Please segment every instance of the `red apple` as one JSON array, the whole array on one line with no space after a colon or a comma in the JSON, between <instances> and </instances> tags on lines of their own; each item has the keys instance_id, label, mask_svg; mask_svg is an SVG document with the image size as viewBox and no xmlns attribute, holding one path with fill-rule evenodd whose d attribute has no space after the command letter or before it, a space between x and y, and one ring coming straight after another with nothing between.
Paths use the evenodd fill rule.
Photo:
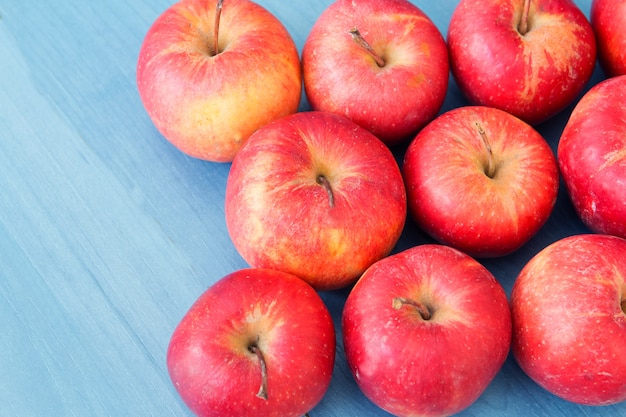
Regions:
<instances>
[{"instance_id":1,"label":"red apple","mask_svg":"<svg viewBox=\"0 0 626 417\"><path fill-rule=\"evenodd\" d=\"M325 305L314 289L297 277L283 272L263 269L244 269L227 275L203 293L184 316L172 335L167 353L167 365L173 384L186 404L198 417L250 416L301 417L321 400L329 386L334 366L335 348L335 334L332 319Z\"/></svg>"},{"instance_id":2,"label":"red apple","mask_svg":"<svg viewBox=\"0 0 626 417\"><path fill-rule=\"evenodd\" d=\"M609 76L626 75L626 2L622 0L592 0L590 19L597 40L598 56L601 65L605 71Z\"/></svg>"},{"instance_id":3,"label":"red apple","mask_svg":"<svg viewBox=\"0 0 626 417\"><path fill-rule=\"evenodd\" d=\"M555 115L576 99L593 73L596 57L596 43L591 25L580 9L570 0L461 0L453 13L448 30L451 69L460 89L472 104L484 105L503 109L533 125L537 124Z\"/></svg>"},{"instance_id":4,"label":"red apple","mask_svg":"<svg viewBox=\"0 0 626 417\"><path fill-rule=\"evenodd\" d=\"M531 378L548 391L568 401L588 405L608 405L626 400L626 357L623 352L626 342L626 241L613 235L583 234L562 239L550 245L532 258L522 270L514 284L511 295L513 330L512 351L520 366Z\"/></svg>"},{"instance_id":5,"label":"red apple","mask_svg":"<svg viewBox=\"0 0 626 417\"><path fill-rule=\"evenodd\" d=\"M370 400L383 409L397 416L447 416L461 411L473 403L484 391L501 368L509 352L511 336L511 317L506 295L502 287L485 267L464 253L443 245L420 245L378 261L365 272L348 296L342 318L343 337L347 362L360 388Z\"/></svg>"},{"instance_id":6,"label":"red apple","mask_svg":"<svg viewBox=\"0 0 626 417\"><path fill-rule=\"evenodd\" d=\"M570 197L579 216L586 225L595 232L610 234L626 238L626 74L603 81L591 88L576 105L564 129L558 146L557 153L562 176Z\"/></svg>"},{"instance_id":7,"label":"red apple","mask_svg":"<svg viewBox=\"0 0 626 417\"><path fill-rule=\"evenodd\" d=\"M278 269L297 275L318 289L328 290L344 287L354 282L369 265L390 253L400 236L406 219L406 195L400 170L390 150L372 134L343 116L322 112L300 112L266 125L253 134L234 159L227 181L225 200L225 215L229 234L239 253L251 266Z\"/></svg>"},{"instance_id":8,"label":"red apple","mask_svg":"<svg viewBox=\"0 0 626 417\"><path fill-rule=\"evenodd\" d=\"M264 8L248 0L226 0L222 8L221 1L193 0L182 0L173 5L157 18L147 33L140 51L137 67L137 82L139 93L148 114L162 135L184 153L197 158L219 162L230 162L251 133L264 124L298 110L302 88L300 63L297 49L291 37L280 21Z\"/></svg>"},{"instance_id":9,"label":"red apple","mask_svg":"<svg viewBox=\"0 0 626 417\"><path fill-rule=\"evenodd\" d=\"M480 106L467 106L454 109L441 115L422 130L410 144L405 155L403 169L410 211L418 226L437 240L477 257L498 257L514 252L535 235L548 219L556 202L559 184L558 166L552 150L542 136L528 124L502 110Z\"/></svg>"},{"instance_id":10,"label":"red apple","mask_svg":"<svg viewBox=\"0 0 626 417\"><path fill-rule=\"evenodd\" d=\"M444 102L449 78L448 52L444 39L435 25L418 7L406 0L338 0L330 5L319 17L309 34L302 51L303 78L306 95L313 109L337 113L347 117L373 133L389 146L409 138L435 116Z\"/></svg>"}]
</instances>

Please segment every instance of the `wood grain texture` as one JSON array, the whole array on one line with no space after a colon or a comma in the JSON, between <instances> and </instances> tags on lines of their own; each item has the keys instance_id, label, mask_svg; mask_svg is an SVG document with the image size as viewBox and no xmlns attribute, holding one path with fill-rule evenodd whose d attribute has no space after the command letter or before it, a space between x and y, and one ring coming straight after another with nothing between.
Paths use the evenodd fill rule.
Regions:
<instances>
[{"instance_id":1,"label":"wood grain texture","mask_svg":"<svg viewBox=\"0 0 626 417\"><path fill-rule=\"evenodd\" d=\"M247 266L229 241L223 214L223 197L229 165L204 162L181 155L158 134L141 105L135 83L135 66L141 42L152 21L171 4L166 0L109 1L49 0L5 1L0 1L0 416L191 416L170 383L165 366L165 353L170 335L185 311L204 289L229 272ZM510 359L482 397L461 416L626 416L625 405L601 408L582 407L559 400L537 387ZM386 416L361 395L346 366L341 343L340 317L347 290L321 294L335 318L339 344L335 375L328 393L310 417ZM516 254L501 260L485 262L509 293L513 280L524 263L547 243L585 229L576 218L563 191L553 216L542 232ZM330 2L258 0L284 22L301 50L311 25ZM456 0L415 2L431 17L444 34ZM554 147L567 117L563 114L539 129ZM409 223L396 251L429 240ZM442 111L465 103L453 83ZM578 0L579 7L588 14L591 0ZM594 83L603 76L597 70ZM308 109L304 98L300 108Z\"/></svg>"}]
</instances>

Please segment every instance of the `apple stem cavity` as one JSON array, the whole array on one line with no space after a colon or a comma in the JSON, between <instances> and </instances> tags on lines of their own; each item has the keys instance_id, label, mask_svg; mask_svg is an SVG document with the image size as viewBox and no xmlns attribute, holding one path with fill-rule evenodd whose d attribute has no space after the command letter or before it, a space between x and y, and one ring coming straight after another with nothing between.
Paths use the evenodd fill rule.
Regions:
<instances>
[{"instance_id":1,"label":"apple stem cavity","mask_svg":"<svg viewBox=\"0 0 626 417\"><path fill-rule=\"evenodd\" d=\"M267 367L265 359L262 351L258 346L258 337L256 342L252 343L248 346L248 350L252 353L256 355L259 360L261 367L261 373L262 379L260 388L256 396L264 400L268 400L268 387L267 389L268 382L268 378Z\"/></svg>"},{"instance_id":2,"label":"apple stem cavity","mask_svg":"<svg viewBox=\"0 0 626 417\"><path fill-rule=\"evenodd\" d=\"M395 297L393 301L392 305L395 310L400 310L403 306L407 305L415 308L419 314L422 319L426 321L430 320L432 316L431 310L425 304L409 299L401 297Z\"/></svg>"},{"instance_id":3,"label":"apple stem cavity","mask_svg":"<svg viewBox=\"0 0 626 417\"><path fill-rule=\"evenodd\" d=\"M365 40L356 27L353 27L349 32L352 36L353 40L360 46L368 52L376 62L377 66L381 68L385 66L385 62L382 58L366 40Z\"/></svg>"},{"instance_id":4,"label":"apple stem cavity","mask_svg":"<svg viewBox=\"0 0 626 417\"><path fill-rule=\"evenodd\" d=\"M324 175L321 174L317 176L316 181L317 183L325 188L327 192L329 200L329 204L332 209L335 205L335 203L334 194L330 183L328 180Z\"/></svg>"},{"instance_id":5,"label":"apple stem cavity","mask_svg":"<svg viewBox=\"0 0 626 417\"><path fill-rule=\"evenodd\" d=\"M524 6L522 15L520 23L518 28L518 32L523 36L527 34L529 30L529 23L530 5L531 1L529 0L525 0L524 2Z\"/></svg>"},{"instance_id":6,"label":"apple stem cavity","mask_svg":"<svg viewBox=\"0 0 626 417\"><path fill-rule=\"evenodd\" d=\"M626 314L626 298L621 301L621 308L623 313Z\"/></svg>"},{"instance_id":7,"label":"apple stem cavity","mask_svg":"<svg viewBox=\"0 0 626 417\"><path fill-rule=\"evenodd\" d=\"M481 137L484 145L486 149L488 157L487 166L485 170L485 174L490 178L494 178L496 169L492 149L487 135L480 123L476 122L476 126Z\"/></svg>"},{"instance_id":8,"label":"apple stem cavity","mask_svg":"<svg viewBox=\"0 0 626 417\"><path fill-rule=\"evenodd\" d=\"M216 6L216 11L215 15L213 40L214 42L213 47L213 51L212 55L217 55L219 52L219 29L221 14L223 7L223 0L218 0Z\"/></svg>"}]
</instances>

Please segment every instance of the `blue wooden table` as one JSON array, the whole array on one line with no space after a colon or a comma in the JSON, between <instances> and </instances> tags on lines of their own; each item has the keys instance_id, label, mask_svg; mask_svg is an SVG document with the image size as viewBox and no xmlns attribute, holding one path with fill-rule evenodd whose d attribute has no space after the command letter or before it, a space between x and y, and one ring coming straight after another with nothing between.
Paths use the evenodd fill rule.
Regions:
<instances>
[{"instance_id":1,"label":"blue wooden table","mask_svg":"<svg viewBox=\"0 0 626 417\"><path fill-rule=\"evenodd\" d=\"M194 160L178 152L159 135L141 105L135 82L135 66L141 42L152 21L171 4L169 0L98 1L70 0L0 0L0 416L191 416L171 385L165 366L165 353L172 330L192 303L210 285L227 273L246 267L229 240L224 220L223 198L229 165ZM470 416L626 416L626 404L600 408L576 406L552 396L529 380L511 358L481 398L461 415ZM557 238L587 231L576 217L563 189L552 217L541 233L514 255L484 262L509 292L519 270L532 255ZM386 416L362 396L350 375L339 342L336 368L330 390L310 417ZM317 2L264 0L258 1L282 20L301 49L312 24L331 0ZM416 2L445 34L456 0ZM539 128L554 149L570 109ZM347 291L321 294L332 312L340 336L339 319ZM410 221L396 251L429 241ZM443 111L466 103L452 82ZM588 16L591 0L578 0L579 6ZM590 86L603 78L602 71L596 70ZM301 110L309 108L303 99Z\"/></svg>"}]
</instances>

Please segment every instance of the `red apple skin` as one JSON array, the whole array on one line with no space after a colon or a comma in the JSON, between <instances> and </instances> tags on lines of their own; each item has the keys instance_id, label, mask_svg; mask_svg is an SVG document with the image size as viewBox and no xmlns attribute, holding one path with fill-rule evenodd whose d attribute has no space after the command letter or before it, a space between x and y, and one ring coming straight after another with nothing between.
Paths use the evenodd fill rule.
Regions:
<instances>
[{"instance_id":1,"label":"red apple skin","mask_svg":"<svg viewBox=\"0 0 626 417\"><path fill-rule=\"evenodd\" d=\"M604 70L609 76L626 75L626 3L622 0L593 0L591 5L590 20L596 36L599 62Z\"/></svg>"},{"instance_id":2,"label":"red apple skin","mask_svg":"<svg viewBox=\"0 0 626 417\"><path fill-rule=\"evenodd\" d=\"M451 70L460 89L472 104L489 106L503 109L532 125L538 124L557 114L576 99L593 73L596 59L596 43L591 25L579 8L570 0L534 0L530 6L529 30L523 37L518 30L524 5L523 0L461 0L454 11L449 25L447 39L450 52Z\"/></svg>"},{"instance_id":3,"label":"red apple skin","mask_svg":"<svg viewBox=\"0 0 626 417\"><path fill-rule=\"evenodd\" d=\"M309 102L314 110L334 112L345 116L373 133L389 146L411 138L418 130L435 117L444 102L449 78L449 68L447 47L442 35L432 21L415 5L405 0L340 0L333 3L323 12L315 23L304 45L302 55L304 87ZM353 40L349 31L356 27L363 37L385 61L384 67L380 68L370 54Z\"/></svg>"},{"instance_id":4,"label":"red apple skin","mask_svg":"<svg viewBox=\"0 0 626 417\"><path fill-rule=\"evenodd\" d=\"M400 170L390 150L372 134L343 116L324 112L301 112L284 118L263 127L253 134L234 159L227 182L225 198L225 218L230 237L241 256L252 266L282 270L297 275L319 290L333 290L350 285L373 263L391 252L402 233L406 218L406 195ZM320 175L327 179L333 194L332 204L328 191L319 181Z\"/></svg>"},{"instance_id":5,"label":"red apple skin","mask_svg":"<svg viewBox=\"0 0 626 417\"><path fill-rule=\"evenodd\" d=\"M512 351L520 366L534 381L553 394L571 402L588 405L609 405L626 400L626 357L623 350L626 345L626 281L626 241L614 236L594 234L583 234L564 238L550 245L532 258L522 270L514 284L511 295L513 327Z\"/></svg>"},{"instance_id":6,"label":"red apple skin","mask_svg":"<svg viewBox=\"0 0 626 417\"><path fill-rule=\"evenodd\" d=\"M335 334L332 319L325 305L314 289L297 277L283 272L263 269L245 269L231 273L214 284L198 298L177 326L171 338L167 353L167 366L172 382L186 404L199 417L257 416L278 417L301 417L321 400L329 386L334 366L335 348ZM247 348L254 343L263 353L267 368L267 400L257 397L262 379L260 359Z\"/></svg>"},{"instance_id":7,"label":"red apple skin","mask_svg":"<svg viewBox=\"0 0 626 417\"><path fill-rule=\"evenodd\" d=\"M517 250L541 229L549 217L556 202L559 185L558 165L551 149L541 135L528 124L502 110L481 106L464 106L444 113L424 128L410 144L405 155L402 169L406 185L409 211L419 227L438 241L461 250L475 257L483 258L504 256ZM488 176L489 153L478 126L484 130L493 155L494 176Z\"/></svg>"},{"instance_id":8,"label":"red apple skin","mask_svg":"<svg viewBox=\"0 0 626 417\"><path fill-rule=\"evenodd\" d=\"M219 27L219 54L212 55L216 1L194 0L183 0L176 3L159 16L147 32L139 54L136 76L139 93L147 113L163 136L184 153L197 158L217 162L230 162L249 135L264 124L298 110L302 88L301 68L297 49L291 37L280 21L264 8L248 0L224 0Z\"/></svg>"},{"instance_id":9,"label":"red apple skin","mask_svg":"<svg viewBox=\"0 0 626 417\"><path fill-rule=\"evenodd\" d=\"M575 209L582 220L592 231L605 234L610 234L626 238L626 74L605 80L591 88L576 105L562 133L557 150L559 164L564 182Z\"/></svg>"},{"instance_id":10,"label":"red apple skin","mask_svg":"<svg viewBox=\"0 0 626 417\"><path fill-rule=\"evenodd\" d=\"M468 255L447 246L426 244L411 248L377 262L366 271L348 296L342 318L343 337L347 361L359 387L370 400L383 409L397 416L414 416L431 417L455 414L468 407L481 395L501 368L509 352L511 336L511 321L509 305L504 290L488 270ZM397 297L413 300L426 305L432 313L430 320L424 320L415 307L406 304L397 309L394 301Z\"/></svg>"}]
</instances>

